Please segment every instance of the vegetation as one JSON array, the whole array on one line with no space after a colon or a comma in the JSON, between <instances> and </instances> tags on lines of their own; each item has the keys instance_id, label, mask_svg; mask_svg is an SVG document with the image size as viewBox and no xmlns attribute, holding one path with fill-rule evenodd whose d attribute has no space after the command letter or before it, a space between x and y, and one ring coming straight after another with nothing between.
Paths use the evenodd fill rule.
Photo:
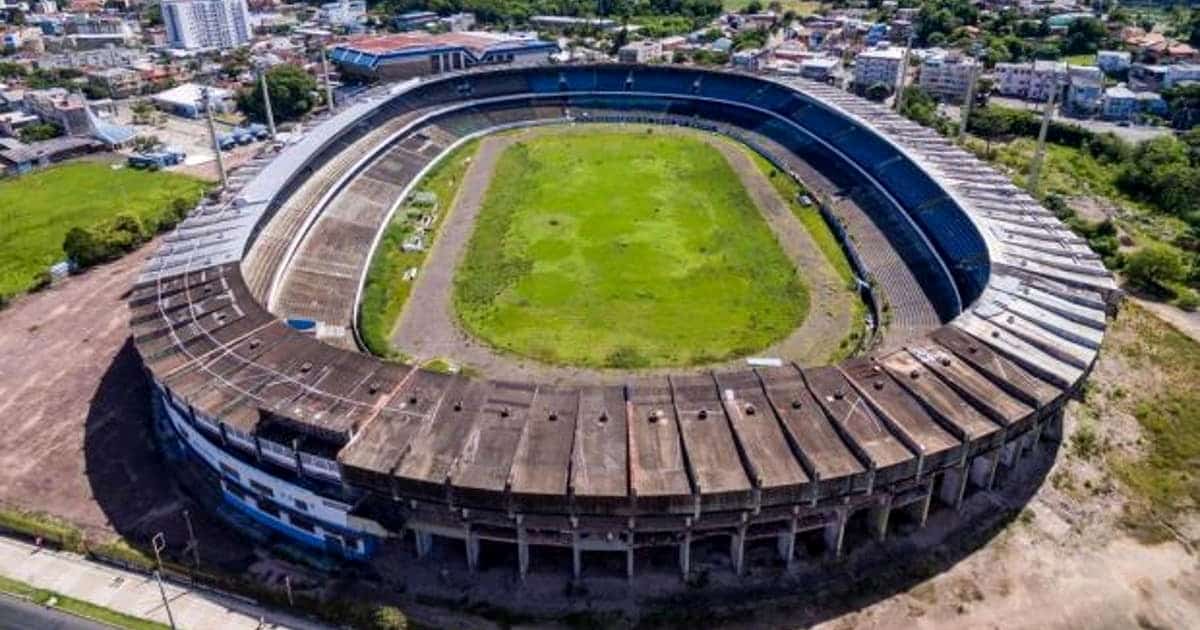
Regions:
<instances>
[{"instance_id":1,"label":"vegetation","mask_svg":"<svg viewBox=\"0 0 1200 630\"><path fill-rule=\"evenodd\" d=\"M852 267L837 238L815 204L806 204L800 199L808 193L797 180L780 171L760 154L746 149L752 156L755 163L768 178L781 197L787 201L792 211L811 236L824 256L833 267L849 291L854 292L856 281ZM850 333L835 356L829 358L830 363L854 354L866 331L866 306L858 297L856 293L854 298Z\"/></svg>"},{"instance_id":2,"label":"vegetation","mask_svg":"<svg viewBox=\"0 0 1200 630\"><path fill-rule=\"evenodd\" d=\"M1135 286L1156 292L1169 291L1168 287L1184 279L1186 272L1185 261L1178 251L1162 244L1152 243L1141 248L1126 257L1124 272L1129 281Z\"/></svg>"},{"instance_id":3,"label":"vegetation","mask_svg":"<svg viewBox=\"0 0 1200 630\"><path fill-rule=\"evenodd\" d=\"M266 71L266 76L273 115L276 121L286 121L300 118L313 109L321 100L316 79L302 68L293 64L279 64ZM255 81L252 87L238 91L238 108L254 120L267 121L262 94L262 81Z\"/></svg>"},{"instance_id":4,"label":"vegetation","mask_svg":"<svg viewBox=\"0 0 1200 630\"><path fill-rule=\"evenodd\" d=\"M33 143L52 139L63 135L63 129L54 123L34 123L21 128L18 134L21 141L25 143Z\"/></svg>"},{"instance_id":5,"label":"vegetation","mask_svg":"<svg viewBox=\"0 0 1200 630\"><path fill-rule=\"evenodd\" d=\"M143 242L154 234L173 225L197 202L208 186L199 180L176 174L121 168L94 162L74 162L0 182L0 261L0 296L9 297L35 287L49 266L70 256L83 266L113 258ZM69 251L64 250L66 237L73 232Z\"/></svg>"},{"instance_id":6,"label":"vegetation","mask_svg":"<svg viewBox=\"0 0 1200 630\"><path fill-rule=\"evenodd\" d=\"M59 594L53 591L37 588L23 582L0 576L0 592L6 593L42 606L52 607L74 615L98 622L112 627L133 630L166 630L167 625L117 612L113 610Z\"/></svg>"},{"instance_id":7,"label":"vegetation","mask_svg":"<svg viewBox=\"0 0 1200 630\"><path fill-rule=\"evenodd\" d=\"M404 252L401 245L415 233L414 218L408 213L423 214L428 210L410 207L399 209L386 229L371 262L365 282L359 319L359 329L364 343L372 353L385 358L399 358L391 344L391 334L401 317L413 282L403 278L405 271L411 268L421 269L426 251ZM469 164L478 147L478 141L471 141L461 146L434 166L414 190L434 193L437 198L436 218L428 233L435 236L442 220L451 209L460 183Z\"/></svg>"},{"instance_id":8,"label":"vegetation","mask_svg":"<svg viewBox=\"0 0 1200 630\"><path fill-rule=\"evenodd\" d=\"M1119 459L1113 462L1117 477L1133 491L1135 498L1124 517L1126 524L1145 537L1159 539L1172 536L1168 524L1179 514L1200 509L1200 390L1194 386L1200 376L1200 344L1135 304L1126 303L1105 342L1124 362L1127 372L1144 374L1139 387L1109 398L1117 409L1134 415L1143 430L1140 456Z\"/></svg>"},{"instance_id":9,"label":"vegetation","mask_svg":"<svg viewBox=\"0 0 1200 630\"><path fill-rule=\"evenodd\" d=\"M643 133L613 131L546 135L512 145L501 158L463 262L456 275L454 305L465 328L498 348L552 363L631 368L704 363L752 353L783 337L802 321L808 309L808 292L722 154L698 138L650 129Z\"/></svg>"}]
</instances>

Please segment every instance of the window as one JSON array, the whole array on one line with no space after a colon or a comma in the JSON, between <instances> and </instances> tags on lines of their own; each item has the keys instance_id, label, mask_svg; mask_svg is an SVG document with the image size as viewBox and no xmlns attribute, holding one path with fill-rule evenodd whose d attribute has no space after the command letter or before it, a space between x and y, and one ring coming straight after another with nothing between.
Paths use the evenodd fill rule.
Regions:
<instances>
[{"instance_id":1,"label":"window","mask_svg":"<svg viewBox=\"0 0 1200 630\"><path fill-rule=\"evenodd\" d=\"M265 513L277 519L279 519L281 515L279 508L273 501L263 498L259 498L256 502L259 509Z\"/></svg>"},{"instance_id":2,"label":"window","mask_svg":"<svg viewBox=\"0 0 1200 630\"><path fill-rule=\"evenodd\" d=\"M304 531L311 533L315 533L316 524L311 518L296 514L289 514L288 519L293 526Z\"/></svg>"},{"instance_id":3,"label":"window","mask_svg":"<svg viewBox=\"0 0 1200 630\"><path fill-rule=\"evenodd\" d=\"M244 501L246 500L246 493L241 487L233 483L226 481L224 484L225 489L231 494Z\"/></svg>"},{"instance_id":4,"label":"window","mask_svg":"<svg viewBox=\"0 0 1200 630\"><path fill-rule=\"evenodd\" d=\"M299 499L295 499L294 502L296 508L302 511L308 511L309 507L305 501Z\"/></svg>"},{"instance_id":5,"label":"window","mask_svg":"<svg viewBox=\"0 0 1200 630\"><path fill-rule=\"evenodd\" d=\"M273 497L274 493L271 488L251 479L249 482L251 488L263 495L269 497Z\"/></svg>"}]
</instances>

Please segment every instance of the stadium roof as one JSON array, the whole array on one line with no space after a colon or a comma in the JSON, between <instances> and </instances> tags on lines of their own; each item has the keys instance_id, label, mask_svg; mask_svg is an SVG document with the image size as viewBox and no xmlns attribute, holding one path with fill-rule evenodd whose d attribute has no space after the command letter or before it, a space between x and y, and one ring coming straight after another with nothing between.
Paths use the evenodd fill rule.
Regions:
<instances>
[{"instance_id":1,"label":"stadium roof","mask_svg":"<svg viewBox=\"0 0 1200 630\"><path fill-rule=\"evenodd\" d=\"M331 55L335 62L372 67L385 58L394 58L416 55L438 54L458 50L464 51L477 60L490 53L549 47L555 47L553 43L540 40L495 33L476 31L434 34L414 32L382 36L374 36L352 39L336 46Z\"/></svg>"}]
</instances>

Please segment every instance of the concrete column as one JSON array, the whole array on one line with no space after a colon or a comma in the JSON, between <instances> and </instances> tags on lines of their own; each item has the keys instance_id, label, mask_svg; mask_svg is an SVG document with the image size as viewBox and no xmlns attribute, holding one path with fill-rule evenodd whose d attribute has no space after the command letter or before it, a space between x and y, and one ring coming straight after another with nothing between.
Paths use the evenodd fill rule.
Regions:
<instances>
[{"instance_id":1,"label":"concrete column","mask_svg":"<svg viewBox=\"0 0 1200 630\"><path fill-rule=\"evenodd\" d=\"M529 562L529 545L527 539L527 533L524 527L519 525L518 530L518 573L521 580L525 579L528 570Z\"/></svg>"},{"instance_id":2,"label":"concrete column","mask_svg":"<svg viewBox=\"0 0 1200 630\"><path fill-rule=\"evenodd\" d=\"M1019 438L1004 445L1001 450L1001 459L1006 467L1012 467L1016 464L1020 450L1019 446L1021 438Z\"/></svg>"},{"instance_id":3,"label":"concrete column","mask_svg":"<svg viewBox=\"0 0 1200 630\"><path fill-rule=\"evenodd\" d=\"M990 489L994 476L994 471L999 459L999 454L994 451L985 455L979 455L972 459L969 465L969 469L968 476L972 485L979 488Z\"/></svg>"},{"instance_id":4,"label":"concrete column","mask_svg":"<svg viewBox=\"0 0 1200 630\"><path fill-rule=\"evenodd\" d=\"M869 515L874 536L877 541L882 541L886 536L890 517L891 507L890 502L871 507Z\"/></svg>"},{"instance_id":5,"label":"concrete column","mask_svg":"<svg viewBox=\"0 0 1200 630\"><path fill-rule=\"evenodd\" d=\"M797 532L797 520L793 518L789 525L788 531L780 534L778 538L778 548L780 557L789 571L793 564L795 543Z\"/></svg>"},{"instance_id":6,"label":"concrete column","mask_svg":"<svg viewBox=\"0 0 1200 630\"><path fill-rule=\"evenodd\" d=\"M730 551L733 568L735 574L740 576L743 572L744 564L745 533L746 529L745 526L741 526L731 537L731 547Z\"/></svg>"},{"instance_id":7,"label":"concrete column","mask_svg":"<svg viewBox=\"0 0 1200 630\"><path fill-rule=\"evenodd\" d=\"M685 531L684 538L679 547L679 561L682 578L686 580L690 573L690 558L691 536L690 531Z\"/></svg>"},{"instance_id":8,"label":"concrete column","mask_svg":"<svg viewBox=\"0 0 1200 630\"><path fill-rule=\"evenodd\" d=\"M627 543L626 556L626 572L628 580L632 580L634 576L634 569L635 563L634 552L634 548L632 540L632 535L631 533L629 542Z\"/></svg>"},{"instance_id":9,"label":"concrete column","mask_svg":"<svg viewBox=\"0 0 1200 630\"><path fill-rule=\"evenodd\" d=\"M578 580L581 576L582 564L582 551L580 545L578 532L574 531L572 534L572 552L573 574L574 579Z\"/></svg>"},{"instance_id":10,"label":"concrete column","mask_svg":"<svg viewBox=\"0 0 1200 630\"><path fill-rule=\"evenodd\" d=\"M842 554L842 549L847 518L847 513L844 509L838 511L835 522L825 526L823 531L825 543L831 556L835 558L840 558Z\"/></svg>"},{"instance_id":11,"label":"concrete column","mask_svg":"<svg viewBox=\"0 0 1200 630\"><path fill-rule=\"evenodd\" d=\"M433 537L431 533L423 531L419 529L413 529L418 558L424 559L429 555L432 549Z\"/></svg>"},{"instance_id":12,"label":"concrete column","mask_svg":"<svg viewBox=\"0 0 1200 630\"><path fill-rule=\"evenodd\" d=\"M469 571L473 572L477 571L478 565L480 546L479 538L471 532L469 526L464 529L466 529L464 541L465 542L467 563Z\"/></svg>"},{"instance_id":13,"label":"concrete column","mask_svg":"<svg viewBox=\"0 0 1200 630\"><path fill-rule=\"evenodd\" d=\"M1045 420L1043 424L1045 425L1042 435L1045 439L1055 442L1061 442L1063 438L1063 411L1059 410Z\"/></svg>"},{"instance_id":14,"label":"concrete column","mask_svg":"<svg viewBox=\"0 0 1200 630\"><path fill-rule=\"evenodd\" d=\"M919 523L919 527L923 528L926 524L933 496L933 487L931 484L924 498L919 501L918 509L920 510L918 519Z\"/></svg>"},{"instance_id":15,"label":"concrete column","mask_svg":"<svg viewBox=\"0 0 1200 630\"><path fill-rule=\"evenodd\" d=\"M964 465L964 467L949 469L943 473L943 479L939 494L939 499L944 503L952 507L956 510L961 508L965 494L966 485L969 477L968 470Z\"/></svg>"}]
</instances>

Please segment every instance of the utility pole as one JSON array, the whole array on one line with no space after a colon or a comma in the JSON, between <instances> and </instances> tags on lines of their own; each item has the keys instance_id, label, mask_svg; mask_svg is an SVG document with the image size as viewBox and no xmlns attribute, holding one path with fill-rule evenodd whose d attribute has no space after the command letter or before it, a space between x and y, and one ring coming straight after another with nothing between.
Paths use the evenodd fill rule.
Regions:
<instances>
[{"instance_id":1,"label":"utility pole","mask_svg":"<svg viewBox=\"0 0 1200 630\"><path fill-rule=\"evenodd\" d=\"M961 119L958 137L959 142L962 143L966 135L970 114L974 104L976 85L978 81L978 76L979 66L973 65L969 72L967 91L961 110Z\"/></svg>"},{"instance_id":2,"label":"utility pole","mask_svg":"<svg viewBox=\"0 0 1200 630\"><path fill-rule=\"evenodd\" d=\"M1038 136L1036 148L1031 164L1027 184L1027 188L1030 195L1036 197L1038 188L1041 168L1044 157L1046 136L1048 132L1048 128L1052 118L1055 102L1059 88L1059 83L1055 75L1051 79L1053 83L1044 112Z\"/></svg>"},{"instance_id":3,"label":"utility pole","mask_svg":"<svg viewBox=\"0 0 1200 630\"><path fill-rule=\"evenodd\" d=\"M220 144L217 137L212 111L208 87L202 87L201 91L201 95L206 113L207 123L216 160L217 169L222 188L227 187L227 177L222 158Z\"/></svg>"},{"instance_id":4,"label":"utility pole","mask_svg":"<svg viewBox=\"0 0 1200 630\"><path fill-rule=\"evenodd\" d=\"M271 138L275 140L276 134L276 128L269 94L268 83L266 75L266 71L260 68L259 73L260 80L264 103L265 111Z\"/></svg>"},{"instance_id":5,"label":"utility pole","mask_svg":"<svg viewBox=\"0 0 1200 630\"><path fill-rule=\"evenodd\" d=\"M160 573L162 571L161 552L165 547L165 537L162 532L158 532L153 536L151 541L153 550L155 555L157 569Z\"/></svg>"},{"instance_id":6,"label":"utility pole","mask_svg":"<svg viewBox=\"0 0 1200 630\"><path fill-rule=\"evenodd\" d=\"M160 570L154 573L159 588L165 611L166 611L170 627L174 630L176 627L173 616L163 583Z\"/></svg>"},{"instance_id":7,"label":"utility pole","mask_svg":"<svg viewBox=\"0 0 1200 630\"><path fill-rule=\"evenodd\" d=\"M909 57L914 39L914 35L910 34L908 38L905 50L901 60L899 83L896 89L896 95L894 101L894 107L897 112L901 111L904 98L904 91L907 78L907 73L909 61Z\"/></svg>"},{"instance_id":8,"label":"utility pole","mask_svg":"<svg viewBox=\"0 0 1200 630\"><path fill-rule=\"evenodd\" d=\"M195 536L193 526L190 517L190 511L184 508L183 514L187 527L189 538L189 543L188 545L192 553L195 567L198 570L200 566L200 560L198 550L198 541Z\"/></svg>"},{"instance_id":9,"label":"utility pole","mask_svg":"<svg viewBox=\"0 0 1200 630\"><path fill-rule=\"evenodd\" d=\"M333 92L330 81L330 77L326 52L326 48L322 44L321 51L321 57L324 79L325 89L328 107L331 113L336 111Z\"/></svg>"}]
</instances>

